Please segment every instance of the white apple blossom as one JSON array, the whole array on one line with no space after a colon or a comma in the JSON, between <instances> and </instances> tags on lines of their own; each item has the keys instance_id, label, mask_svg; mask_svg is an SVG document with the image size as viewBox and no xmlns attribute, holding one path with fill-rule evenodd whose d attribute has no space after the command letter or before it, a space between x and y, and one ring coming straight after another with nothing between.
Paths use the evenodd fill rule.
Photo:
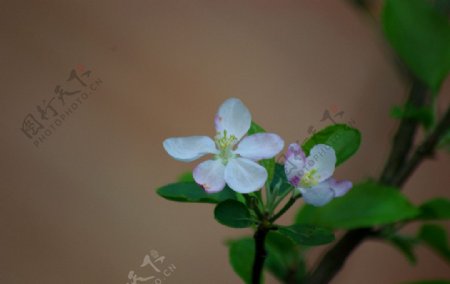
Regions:
<instances>
[{"instance_id":1,"label":"white apple blossom","mask_svg":"<svg viewBox=\"0 0 450 284\"><path fill-rule=\"evenodd\" d=\"M271 158L278 154L284 147L284 142L278 135L271 133L259 133L244 137L247 133L251 125L251 114L245 105L237 98L229 98L221 105L215 118L215 127L217 132L214 140L206 136L175 137L166 139L163 143L165 149L174 159L185 162L193 161L207 154L213 154L215 158L200 163L193 171L193 176L196 182L208 192L219 192L227 185L236 192L243 193L248 193L256 191L264 186L268 175L267 170L256 162L260 160Z\"/></svg>"},{"instance_id":2,"label":"white apple blossom","mask_svg":"<svg viewBox=\"0 0 450 284\"><path fill-rule=\"evenodd\" d=\"M310 155L306 157L299 144L293 143L288 148L286 155L285 166L285 170L288 181L301 192L306 203L316 206L322 206L331 201L333 198L343 196L349 191L352 186L351 182L346 180L342 181L335 180L332 176L335 170L336 156L334 149L328 145L320 144L314 146L310 151Z\"/></svg>"}]
</instances>

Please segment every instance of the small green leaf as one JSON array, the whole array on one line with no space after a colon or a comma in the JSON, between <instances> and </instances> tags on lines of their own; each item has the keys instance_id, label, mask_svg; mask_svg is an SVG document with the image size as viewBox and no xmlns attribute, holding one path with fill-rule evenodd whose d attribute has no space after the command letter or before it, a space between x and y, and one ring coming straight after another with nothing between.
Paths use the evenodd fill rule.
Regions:
<instances>
[{"instance_id":1,"label":"small green leaf","mask_svg":"<svg viewBox=\"0 0 450 284\"><path fill-rule=\"evenodd\" d=\"M302 147L306 155L309 155L309 152L312 147L318 144L325 144L331 146L335 150L337 159L336 166L342 163L353 155L359 148L361 141L361 136L360 132L356 129L344 124L336 124L327 127L323 129L316 133L305 142Z\"/></svg>"},{"instance_id":2,"label":"small green leaf","mask_svg":"<svg viewBox=\"0 0 450 284\"><path fill-rule=\"evenodd\" d=\"M247 133L247 135L250 135L258 133L262 133L266 132L264 128L263 128L259 125L256 123L252 121L251 124L250 128Z\"/></svg>"},{"instance_id":3,"label":"small green leaf","mask_svg":"<svg viewBox=\"0 0 450 284\"><path fill-rule=\"evenodd\" d=\"M252 269L255 252L255 246L253 238L246 237L241 239L235 240L229 242L229 260L232 267L236 274L238 274L245 283L250 284L252 276Z\"/></svg>"},{"instance_id":4,"label":"small green leaf","mask_svg":"<svg viewBox=\"0 0 450 284\"><path fill-rule=\"evenodd\" d=\"M450 200L443 198L436 198L434 199L426 202L419 207L421 211L420 219L431 220L445 220L450 219Z\"/></svg>"},{"instance_id":5,"label":"small green leaf","mask_svg":"<svg viewBox=\"0 0 450 284\"><path fill-rule=\"evenodd\" d=\"M426 106L418 108L418 107L411 105L406 105L404 106L394 106L391 110L391 116L398 119L412 119L417 121L421 123L425 128L425 129L429 129L433 126L435 118L433 108L430 106Z\"/></svg>"},{"instance_id":6,"label":"small green leaf","mask_svg":"<svg viewBox=\"0 0 450 284\"><path fill-rule=\"evenodd\" d=\"M391 236L387 239L391 245L392 245L400 251L408 260L411 264L415 265L417 262L417 258L414 252L415 244L418 242L415 238L404 236L396 234L396 235Z\"/></svg>"},{"instance_id":7,"label":"small green leaf","mask_svg":"<svg viewBox=\"0 0 450 284\"><path fill-rule=\"evenodd\" d=\"M243 228L250 227L253 223L250 212L246 206L242 203L238 201L234 200L226 200L216 205L214 212L215 219L220 223L226 226L234 228Z\"/></svg>"},{"instance_id":8,"label":"small green leaf","mask_svg":"<svg viewBox=\"0 0 450 284\"><path fill-rule=\"evenodd\" d=\"M283 283L301 283L306 273L306 264L301 254L299 246L294 243L292 239L278 232L272 231L268 233L266 241L266 247L268 254L266 261L265 266L271 273Z\"/></svg>"},{"instance_id":9,"label":"small green leaf","mask_svg":"<svg viewBox=\"0 0 450 284\"><path fill-rule=\"evenodd\" d=\"M399 56L415 75L432 88L435 93L439 90L441 84L447 75L450 69L450 26L448 20L444 15L440 13L427 0L386 0L383 8L382 19L384 33Z\"/></svg>"},{"instance_id":10,"label":"small green leaf","mask_svg":"<svg viewBox=\"0 0 450 284\"><path fill-rule=\"evenodd\" d=\"M278 230L280 233L292 239L296 243L300 245L310 246L314 246L326 244L331 242L335 240L333 232L325 228L318 227L313 225L296 224L286 227L280 227Z\"/></svg>"},{"instance_id":11,"label":"small green leaf","mask_svg":"<svg viewBox=\"0 0 450 284\"><path fill-rule=\"evenodd\" d=\"M187 172L182 174L177 178L177 182L195 182L195 180L194 180L192 172Z\"/></svg>"},{"instance_id":12,"label":"small green leaf","mask_svg":"<svg viewBox=\"0 0 450 284\"><path fill-rule=\"evenodd\" d=\"M218 203L225 200L232 199L236 199L236 193L229 188L230 187L225 187L221 192L215 193L208 193L202 188L194 182L181 182L177 183L169 184L158 189L157 190L157 194L166 199L173 201L183 202L206 203Z\"/></svg>"},{"instance_id":13,"label":"small green leaf","mask_svg":"<svg viewBox=\"0 0 450 284\"><path fill-rule=\"evenodd\" d=\"M443 258L450 263L450 249L447 238L447 233L445 229L441 226L434 224L424 224L421 228L418 234L418 239L422 240L423 242Z\"/></svg>"},{"instance_id":14,"label":"small green leaf","mask_svg":"<svg viewBox=\"0 0 450 284\"><path fill-rule=\"evenodd\" d=\"M267 181L270 183L272 181L274 173L275 167L275 159L273 158L271 159L264 159L259 162L267 171L268 172L268 176ZM250 128L247 134L250 136L250 135L260 133L265 133L266 131L260 126L256 123L252 121Z\"/></svg>"},{"instance_id":15,"label":"small green leaf","mask_svg":"<svg viewBox=\"0 0 450 284\"><path fill-rule=\"evenodd\" d=\"M296 223L303 224L309 224L333 228L339 228L348 229L368 227L387 224L413 218L419 215L419 210L412 204L396 188L379 185L373 182L366 182L355 186L344 196L336 199L322 207L316 207L309 205L303 206L296 217Z\"/></svg>"}]
</instances>

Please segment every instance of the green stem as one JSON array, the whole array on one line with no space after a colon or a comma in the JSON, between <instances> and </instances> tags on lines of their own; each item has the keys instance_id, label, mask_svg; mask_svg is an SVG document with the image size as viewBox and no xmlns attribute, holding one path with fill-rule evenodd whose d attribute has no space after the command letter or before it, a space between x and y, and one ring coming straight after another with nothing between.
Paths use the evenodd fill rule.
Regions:
<instances>
[{"instance_id":1,"label":"green stem","mask_svg":"<svg viewBox=\"0 0 450 284\"><path fill-rule=\"evenodd\" d=\"M257 197L252 196L248 194L242 194L244 197L246 201L248 207L253 210L253 211L259 220L263 220L264 218L264 216L261 210L260 209L259 204L256 204L260 202L258 200L257 202Z\"/></svg>"},{"instance_id":2,"label":"green stem","mask_svg":"<svg viewBox=\"0 0 450 284\"><path fill-rule=\"evenodd\" d=\"M294 196L291 197L288 201L283 207L280 211L270 218L270 222L274 222L287 212L290 208L295 202L295 201L301 197L301 193L300 195Z\"/></svg>"},{"instance_id":3,"label":"green stem","mask_svg":"<svg viewBox=\"0 0 450 284\"><path fill-rule=\"evenodd\" d=\"M276 198L273 203L271 207L269 207L269 213L272 214L273 212L277 207L289 193L293 192L293 188L291 186L290 188L283 193L283 194Z\"/></svg>"},{"instance_id":4,"label":"green stem","mask_svg":"<svg viewBox=\"0 0 450 284\"><path fill-rule=\"evenodd\" d=\"M274 197L276 197L277 193L277 187L275 186L273 194L272 194L271 190L273 189L269 186L271 185L267 182L265 187L266 191L266 206L267 212L269 212L270 213L272 209L274 201Z\"/></svg>"},{"instance_id":5,"label":"green stem","mask_svg":"<svg viewBox=\"0 0 450 284\"><path fill-rule=\"evenodd\" d=\"M414 137L417 131L419 124L416 119L408 118L401 119L401 121L397 132L394 137L394 142L390 154L380 178L380 182L384 184L390 184L392 179L395 177L400 168L404 165L407 160L412 148ZM410 105L419 108L426 103L426 88L423 84L416 80L414 82L406 105Z\"/></svg>"},{"instance_id":6,"label":"green stem","mask_svg":"<svg viewBox=\"0 0 450 284\"><path fill-rule=\"evenodd\" d=\"M407 164L399 170L397 174L392 181L392 185L399 186L403 184L409 176L417 167L424 158L432 157L434 153L435 149L438 145L440 141L446 134L450 129L450 107L449 107L441 120L437 125L433 131L427 137L424 141L416 150Z\"/></svg>"}]
</instances>

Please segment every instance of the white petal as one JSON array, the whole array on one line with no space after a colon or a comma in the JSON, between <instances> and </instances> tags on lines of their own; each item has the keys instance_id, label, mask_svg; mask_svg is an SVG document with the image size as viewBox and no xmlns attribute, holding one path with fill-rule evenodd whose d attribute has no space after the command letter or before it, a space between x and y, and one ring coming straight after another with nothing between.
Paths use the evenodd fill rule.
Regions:
<instances>
[{"instance_id":1,"label":"white petal","mask_svg":"<svg viewBox=\"0 0 450 284\"><path fill-rule=\"evenodd\" d=\"M337 181L336 179L332 178L330 178L329 181L330 186L333 191L334 191L335 195L335 197L340 197L346 194L352 187L352 182L347 180Z\"/></svg>"},{"instance_id":2,"label":"white petal","mask_svg":"<svg viewBox=\"0 0 450 284\"><path fill-rule=\"evenodd\" d=\"M210 153L217 153L215 142L210 138L206 136L192 136L188 137L179 137L169 138L164 141L163 145L168 154L175 159L180 161L189 162L199 158L204 155Z\"/></svg>"},{"instance_id":3,"label":"white petal","mask_svg":"<svg viewBox=\"0 0 450 284\"><path fill-rule=\"evenodd\" d=\"M226 167L225 172L225 180L229 187L235 191L241 193L248 193L256 191L264 186L265 181L266 182L268 174L265 168L255 162L248 159L242 158L234 158L229 161Z\"/></svg>"},{"instance_id":4,"label":"white petal","mask_svg":"<svg viewBox=\"0 0 450 284\"><path fill-rule=\"evenodd\" d=\"M201 163L194 169L193 174L194 180L200 185L208 192L211 193L221 191L225 186L225 178L224 180L225 167L220 160L208 160Z\"/></svg>"},{"instance_id":5,"label":"white petal","mask_svg":"<svg viewBox=\"0 0 450 284\"><path fill-rule=\"evenodd\" d=\"M294 143L289 145L286 155L285 164L284 163L286 176L289 182L295 187L296 187L303 176L305 164L306 160L305 155L299 144Z\"/></svg>"},{"instance_id":6,"label":"white petal","mask_svg":"<svg viewBox=\"0 0 450 284\"><path fill-rule=\"evenodd\" d=\"M262 159L266 159L271 158L278 154L282 150L284 146L284 142L281 137L275 134L269 133L258 133L246 137L240 142L235 151L235 153L252 160L257 161Z\"/></svg>"},{"instance_id":7,"label":"white petal","mask_svg":"<svg viewBox=\"0 0 450 284\"><path fill-rule=\"evenodd\" d=\"M328 182L323 182L311 188L299 188L299 189L303 196L304 202L318 207L324 205L329 202L334 198L334 193L332 189L330 187Z\"/></svg>"},{"instance_id":8,"label":"white petal","mask_svg":"<svg viewBox=\"0 0 450 284\"><path fill-rule=\"evenodd\" d=\"M315 179L319 182L324 181L332 176L335 170L336 158L335 152L333 148L327 145L323 144L317 144L310 150L310 154L307 159L306 166L306 170L314 169L316 170Z\"/></svg>"},{"instance_id":9,"label":"white petal","mask_svg":"<svg viewBox=\"0 0 450 284\"><path fill-rule=\"evenodd\" d=\"M220 107L218 112L215 118L216 131L221 133L226 129L228 135L233 135L239 140L246 134L250 127L251 123L251 115L249 111L245 105L238 99L234 98L230 98L225 101Z\"/></svg>"}]
</instances>

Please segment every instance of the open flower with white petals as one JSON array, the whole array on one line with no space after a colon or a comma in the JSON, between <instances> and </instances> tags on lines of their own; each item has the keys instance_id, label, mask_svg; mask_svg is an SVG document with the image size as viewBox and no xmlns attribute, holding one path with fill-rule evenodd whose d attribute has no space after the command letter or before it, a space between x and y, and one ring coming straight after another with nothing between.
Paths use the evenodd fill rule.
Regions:
<instances>
[{"instance_id":1,"label":"open flower with white petals","mask_svg":"<svg viewBox=\"0 0 450 284\"><path fill-rule=\"evenodd\" d=\"M251 125L251 114L245 105L238 99L230 98L221 105L215 119L216 135L214 140L206 136L175 137L166 139L163 143L165 149L174 159L185 162L193 161L207 154L213 154L214 158L201 163L194 169L193 174L195 181L210 193L221 191L227 185L236 192L245 193L253 192L263 187L267 179L268 174L265 168L258 164L257 161L274 157L284 148L284 142L278 135L270 133L259 133L244 137L247 133Z\"/></svg>"},{"instance_id":2,"label":"open flower with white petals","mask_svg":"<svg viewBox=\"0 0 450 284\"><path fill-rule=\"evenodd\" d=\"M285 171L289 182L301 192L306 203L316 206L322 206L331 201L333 198L343 196L349 191L352 186L351 182L346 180L342 181L335 180L332 176L335 170L336 156L334 149L328 145L320 144L314 146L310 151L310 155L306 157L299 144L294 143L289 146L286 154L285 167Z\"/></svg>"}]
</instances>

